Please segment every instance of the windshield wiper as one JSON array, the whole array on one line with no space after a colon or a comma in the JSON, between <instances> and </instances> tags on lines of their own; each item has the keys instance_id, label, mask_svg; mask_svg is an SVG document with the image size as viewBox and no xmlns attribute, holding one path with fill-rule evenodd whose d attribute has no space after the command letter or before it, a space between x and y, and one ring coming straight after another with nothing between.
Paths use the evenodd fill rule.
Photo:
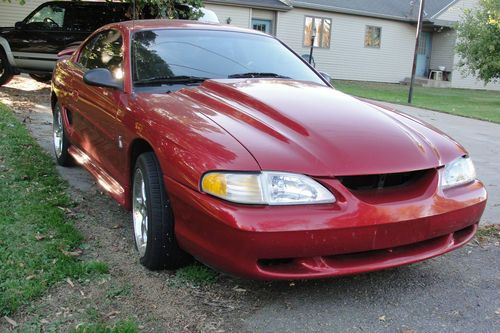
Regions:
<instances>
[{"instance_id":1,"label":"windshield wiper","mask_svg":"<svg viewBox=\"0 0 500 333\"><path fill-rule=\"evenodd\" d=\"M246 73L241 73L228 75L228 78L281 78L290 79L290 77L281 75L275 73L257 72L250 72Z\"/></svg>"},{"instance_id":2,"label":"windshield wiper","mask_svg":"<svg viewBox=\"0 0 500 333\"><path fill-rule=\"evenodd\" d=\"M158 77L154 77L135 81L134 84L139 85L157 84L168 85L181 84L200 83L204 81L210 79L205 77L187 76L160 76Z\"/></svg>"}]
</instances>

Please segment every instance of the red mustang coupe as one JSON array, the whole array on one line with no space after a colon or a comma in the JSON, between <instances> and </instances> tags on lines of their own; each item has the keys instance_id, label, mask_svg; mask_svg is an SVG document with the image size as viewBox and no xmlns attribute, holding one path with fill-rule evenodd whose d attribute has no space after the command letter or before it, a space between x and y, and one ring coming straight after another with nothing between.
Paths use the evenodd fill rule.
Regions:
<instances>
[{"instance_id":1,"label":"red mustang coupe","mask_svg":"<svg viewBox=\"0 0 500 333\"><path fill-rule=\"evenodd\" d=\"M54 145L58 163L65 166L75 160L93 174L101 186L121 204L133 212L134 237L141 263L149 269L180 267L192 256L212 267L239 276L260 279L302 279L361 273L412 263L439 255L462 246L473 237L486 203L487 194L465 149L442 132L408 115L348 96L333 89L329 82L279 40L255 31L219 25L164 20L127 22L108 25L95 32L68 58L57 63L52 82L52 102L54 118Z\"/></svg>"}]
</instances>

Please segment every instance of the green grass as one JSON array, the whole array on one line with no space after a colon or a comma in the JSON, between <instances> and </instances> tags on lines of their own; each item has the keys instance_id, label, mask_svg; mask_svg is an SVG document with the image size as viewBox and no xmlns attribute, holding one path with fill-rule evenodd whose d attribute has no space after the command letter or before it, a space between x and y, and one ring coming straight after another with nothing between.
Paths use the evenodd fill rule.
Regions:
<instances>
[{"instance_id":1,"label":"green grass","mask_svg":"<svg viewBox=\"0 0 500 333\"><path fill-rule=\"evenodd\" d=\"M500 239L500 225L483 225L478 228L476 235L477 237L481 237L492 238Z\"/></svg>"},{"instance_id":2,"label":"green grass","mask_svg":"<svg viewBox=\"0 0 500 333\"><path fill-rule=\"evenodd\" d=\"M94 324L82 325L75 329L70 331L72 333L134 333L139 332L137 325L132 321L123 321L119 322L112 326L110 326L103 324Z\"/></svg>"},{"instance_id":3,"label":"green grass","mask_svg":"<svg viewBox=\"0 0 500 333\"><path fill-rule=\"evenodd\" d=\"M82 240L82 236L65 216L64 209L72 204L65 191L66 186L56 172L53 161L36 143L21 124L14 117L9 109L0 103L0 315L8 315L33 298L42 294L50 286L69 277L76 280L95 274L107 272L107 266L100 262L84 262L68 253L78 247Z\"/></svg>"},{"instance_id":4,"label":"green grass","mask_svg":"<svg viewBox=\"0 0 500 333\"><path fill-rule=\"evenodd\" d=\"M494 91L475 90L442 88L437 88L415 87L413 101L413 106L420 107L457 115L500 123L500 91ZM343 92L356 96L401 104L407 104L408 92L409 87L404 85L382 83L351 81L339 81L335 80L333 83L334 87Z\"/></svg>"},{"instance_id":5,"label":"green grass","mask_svg":"<svg viewBox=\"0 0 500 333\"><path fill-rule=\"evenodd\" d=\"M220 274L210 268L199 263L195 261L195 263L185 267L178 269L175 274L176 282L189 283L195 286L202 286L209 285L215 282Z\"/></svg>"}]
</instances>

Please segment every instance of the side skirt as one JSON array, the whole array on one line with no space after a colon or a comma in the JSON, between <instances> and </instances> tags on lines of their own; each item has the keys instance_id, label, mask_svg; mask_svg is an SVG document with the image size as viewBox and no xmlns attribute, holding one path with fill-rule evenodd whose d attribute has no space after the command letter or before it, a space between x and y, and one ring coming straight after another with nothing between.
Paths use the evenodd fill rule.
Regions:
<instances>
[{"instance_id":1,"label":"side skirt","mask_svg":"<svg viewBox=\"0 0 500 333\"><path fill-rule=\"evenodd\" d=\"M92 161L90 157L81 150L73 145L69 147L68 151L75 161L80 164L89 172L94 176L98 184L113 198L121 205L127 207L127 201L124 188L110 175L102 168Z\"/></svg>"}]
</instances>

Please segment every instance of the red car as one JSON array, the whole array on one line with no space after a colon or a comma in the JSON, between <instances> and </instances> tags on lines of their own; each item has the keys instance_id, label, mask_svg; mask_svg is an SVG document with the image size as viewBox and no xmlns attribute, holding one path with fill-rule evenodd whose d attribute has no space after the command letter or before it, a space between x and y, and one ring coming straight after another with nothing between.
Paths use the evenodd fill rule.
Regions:
<instances>
[{"instance_id":1,"label":"red car","mask_svg":"<svg viewBox=\"0 0 500 333\"><path fill-rule=\"evenodd\" d=\"M369 103L338 92L317 72L279 40L255 31L219 25L163 20L127 22L108 25L95 32L68 58L58 62L52 81L52 102L54 118L54 145L58 163L66 166L73 160L82 165L95 176L99 184L122 205L133 212L134 237L141 263L149 269L177 268L193 256L209 266L234 275L258 279L306 279L360 273L412 263L442 254L462 246L473 237L486 203L487 195L482 183L477 179L471 160L463 147L440 131L408 115Z\"/></svg>"}]
</instances>

